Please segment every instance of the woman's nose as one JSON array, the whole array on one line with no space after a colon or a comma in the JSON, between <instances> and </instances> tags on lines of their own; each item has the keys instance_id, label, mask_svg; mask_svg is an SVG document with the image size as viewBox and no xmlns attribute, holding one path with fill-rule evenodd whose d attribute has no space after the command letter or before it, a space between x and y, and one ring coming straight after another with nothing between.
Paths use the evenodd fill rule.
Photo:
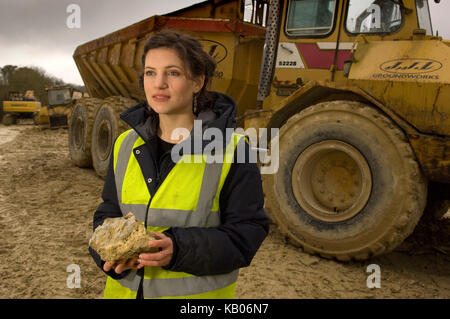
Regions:
<instances>
[{"instance_id":1,"label":"woman's nose","mask_svg":"<svg viewBox=\"0 0 450 319\"><path fill-rule=\"evenodd\" d=\"M165 74L160 74L156 76L155 77L155 81L154 83L156 87L161 88L166 88L167 86L167 76L166 78Z\"/></svg>"}]
</instances>

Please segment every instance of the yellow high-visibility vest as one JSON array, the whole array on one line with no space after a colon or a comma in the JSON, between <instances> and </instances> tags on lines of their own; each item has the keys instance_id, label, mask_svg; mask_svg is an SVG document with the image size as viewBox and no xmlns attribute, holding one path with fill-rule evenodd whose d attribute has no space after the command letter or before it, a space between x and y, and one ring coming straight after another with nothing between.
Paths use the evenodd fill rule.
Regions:
<instances>
[{"instance_id":1,"label":"yellow high-visibility vest","mask_svg":"<svg viewBox=\"0 0 450 319\"><path fill-rule=\"evenodd\" d=\"M135 149L144 144L144 140L133 130L128 130L119 136L115 143L114 150L114 173L119 203L123 216L131 211L143 224L147 212L147 230L161 232L171 227L216 227L220 225L219 196L225 180L230 169L236 147L243 135L234 133L225 148L223 164L206 160L206 155L189 154L183 155L170 172L160 186L152 199L138 162L134 155ZM196 276L186 273L165 270L161 267L150 267L144 266L143 298L234 298L238 273L238 269L226 274L207 276ZM136 298L141 278L133 269L126 277L116 280L108 276L104 292L104 298Z\"/></svg>"}]
</instances>

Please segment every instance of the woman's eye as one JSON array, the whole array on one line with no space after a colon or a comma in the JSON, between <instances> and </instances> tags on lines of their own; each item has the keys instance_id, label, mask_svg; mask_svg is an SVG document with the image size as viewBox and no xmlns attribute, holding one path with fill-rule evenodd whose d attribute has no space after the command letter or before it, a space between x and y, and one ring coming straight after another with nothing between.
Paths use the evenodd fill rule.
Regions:
<instances>
[{"instance_id":1,"label":"woman's eye","mask_svg":"<svg viewBox=\"0 0 450 319\"><path fill-rule=\"evenodd\" d=\"M177 71L169 71L169 75L174 76L178 76L181 74Z\"/></svg>"},{"instance_id":2,"label":"woman's eye","mask_svg":"<svg viewBox=\"0 0 450 319\"><path fill-rule=\"evenodd\" d=\"M153 76L154 74L154 72L152 71L146 71L145 74L147 76Z\"/></svg>"}]
</instances>

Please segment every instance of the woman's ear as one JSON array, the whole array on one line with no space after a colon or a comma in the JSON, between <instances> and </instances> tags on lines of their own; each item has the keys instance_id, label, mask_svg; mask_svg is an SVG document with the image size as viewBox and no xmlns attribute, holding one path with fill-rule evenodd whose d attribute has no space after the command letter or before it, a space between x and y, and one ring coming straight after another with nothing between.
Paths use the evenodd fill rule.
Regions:
<instances>
[{"instance_id":1,"label":"woman's ear","mask_svg":"<svg viewBox=\"0 0 450 319\"><path fill-rule=\"evenodd\" d=\"M199 91L200 92L204 85L205 79L205 75L200 75L193 80L194 84L194 92L196 95Z\"/></svg>"}]
</instances>

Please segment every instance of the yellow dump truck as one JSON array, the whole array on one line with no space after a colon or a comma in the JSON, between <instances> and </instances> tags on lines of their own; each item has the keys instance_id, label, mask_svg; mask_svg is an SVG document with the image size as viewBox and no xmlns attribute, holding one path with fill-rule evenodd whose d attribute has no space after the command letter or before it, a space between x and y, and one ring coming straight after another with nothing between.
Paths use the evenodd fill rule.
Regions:
<instances>
[{"instance_id":1,"label":"yellow dump truck","mask_svg":"<svg viewBox=\"0 0 450 319\"><path fill-rule=\"evenodd\" d=\"M48 106L44 106L39 113L39 123L43 125L47 125L51 128L64 128L68 127L68 118L74 103L82 97L82 93L76 91L70 86L54 86L46 89L48 96Z\"/></svg>"},{"instance_id":2,"label":"yellow dump truck","mask_svg":"<svg viewBox=\"0 0 450 319\"><path fill-rule=\"evenodd\" d=\"M83 96L87 96L87 93L79 92L70 86L64 85L62 86L57 86L46 88L48 99L48 105L42 107L36 117L36 122L40 125L50 128L67 128L72 109L77 100L82 98Z\"/></svg>"},{"instance_id":3,"label":"yellow dump truck","mask_svg":"<svg viewBox=\"0 0 450 319\"><path fill-rule=\"evenodd\" d=\"M32 90L29 90L24 93L15 91L8 92L8 97L5 101L0 101L0 119L3 125L11 125L16 123L18 119L23 118L32 118L39 112L41 107L41 103L36 99Z\"/></svg>"},{"instance_id":4,"label":"yellow dump truck","mask_svg":"<svg viewBox=\"0 0 450 319\"><path fill-rule=\"evenodd\" d=\"M261 160L266 208L273 220L291 241L308 252L340 260L364 260L393 250L411 233L425 210L443 213L449 208L450 192L450 42L433 35L428 0L273 0L269 1L215 0L200 3L164 16L155 16L77 47L74 58L91 98L79 100L70 119L69 135L71 156L76 165L85 167L93 165L99 175L104 177L113 141L126 127L118 119L118 113L145 98L138 79L142 69L140 58L146 39L153 33L165 28L178 29L200 38L205 50L216 58L218 65L211 89L230 94L238 103L238 121L247 131L268 133L269 151ZM263 148L265 140L260 138L258 147Z\"/></svg>"}]
</instances>

